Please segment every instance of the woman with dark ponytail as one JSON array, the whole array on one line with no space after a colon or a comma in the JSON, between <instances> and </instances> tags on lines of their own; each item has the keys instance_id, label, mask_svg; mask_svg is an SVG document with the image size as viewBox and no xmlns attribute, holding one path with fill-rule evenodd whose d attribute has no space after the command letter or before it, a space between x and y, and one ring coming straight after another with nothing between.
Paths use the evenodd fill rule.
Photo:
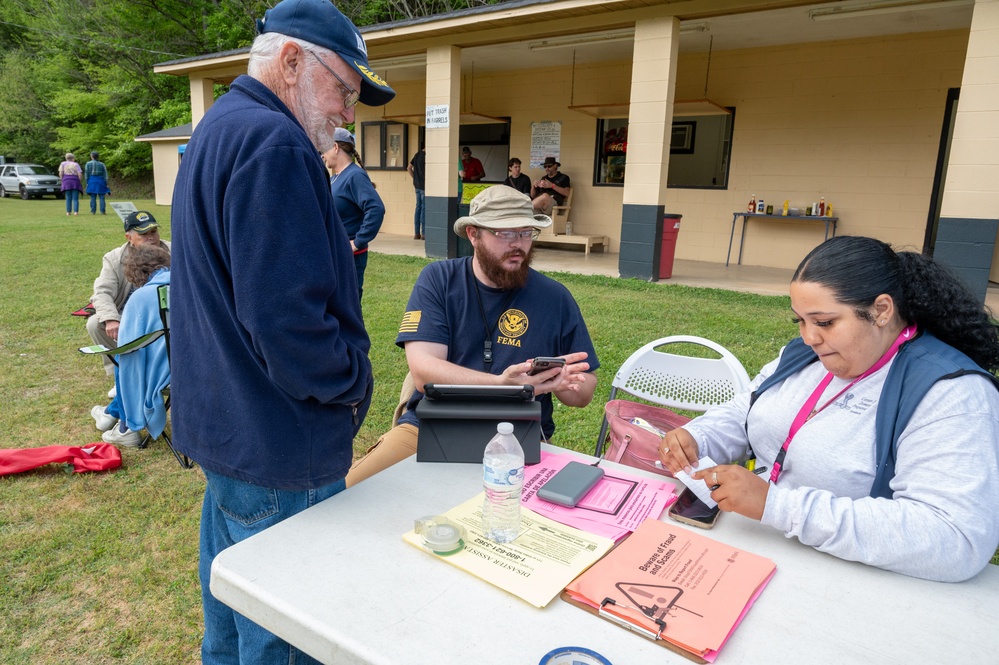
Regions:
<instances>
[{"instance_id":1,"label":"woman with dark ponytail","mask_svg":"<svg viewBox=\"0 0 999 665\"><path fill-rule=\"evenodd\" d=\"M757 375L749 390L665 436L659 453L664 466L674 472L693 466L702 456L733 463L695 470L694 478L706 481L721 509L747 515L834 556L926 579L955 582L972 577L988 564L999 545L999 379L999 329L986 309L954 275L933 260L913 252L896 252L887 244L871 238L842 236L830 239L807 255L791 278L791 306L801 334ZM752 457L767 471L755 474L737 463Z\"/></svg>"},{"instance_id":2,"label":"woman with dark ponytail","mask_svg":"<svg viewBox=\"0 0 999 665\"><path fill-rule=\"evenodd\" d=\"M360 166L353 136L345 128L335 128L334 133L334 146L322 156L332 173L330 181L335 208L351 242L357 278L359 299L363 292L363 282L368 256L368 243L375 238L382 224L385 213L385 207L366 171Z\"/></svg>"}]
</instances>

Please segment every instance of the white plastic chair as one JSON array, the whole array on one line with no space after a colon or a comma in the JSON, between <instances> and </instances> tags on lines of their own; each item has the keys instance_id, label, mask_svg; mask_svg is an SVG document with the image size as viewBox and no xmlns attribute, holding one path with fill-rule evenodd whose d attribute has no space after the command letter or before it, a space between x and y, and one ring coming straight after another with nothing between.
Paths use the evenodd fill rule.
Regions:
<instances>
[{"instance_id":1,"label":"white plastic chair","mask_svg":"<svg viewBox=\"0 0 999 665\"><path fill-rule=\"evenodd\" d=\"M633 396L668 408L704 412L711 406L725 402L750 385L750 377L738 359L721 345L702 337L680 335L661 338L647 344L636 351L623 363L613 379L609 400L615 399L619 390ZM677 343L696 344L712 349L720 358L693 357L666 352L662 347ZM608 429L608 421L604 415L595 454L601 456Z\"/></svg>"}]
</instances>

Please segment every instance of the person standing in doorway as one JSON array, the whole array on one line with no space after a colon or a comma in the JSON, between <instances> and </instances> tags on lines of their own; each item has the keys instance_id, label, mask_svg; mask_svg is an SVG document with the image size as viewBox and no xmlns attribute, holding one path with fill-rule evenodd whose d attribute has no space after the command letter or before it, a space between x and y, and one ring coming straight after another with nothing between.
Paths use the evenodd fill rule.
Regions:
<instances>
[{"instance_id":1,"label":"person standing in doorway","mask_svg":"<svg viewBox=\"0 0 999 665\"><path fill-rule=\"evenodd\" d=\"M59 166L58 171L61 181L61 189L65 198L66 206L66 215L78 215L79 203L79 196L83 188L82 186L83 172L80 166L76 161L73 153L65 153L65 159Z\"/></svg>"},{"instance_id":2,"label":"person standing in doorway","mask_svg":"<svg viewBox=\"0 0 999 665\"><path fill-rule=\"evenodd\" d=\"M368 243L375 238L384 220L385 207L367 173L358 163L354 137L345 128L336 128L334 132L334 146L322 156L324 161L333 174L330 179L331 190L337 212L350 240L357 278L359 299L363 291L363 280L368 258Z\"/></svg>"},{"instance_id":3,"label":"person standing in doorway","mask_svg":"<svg viewBox=\"0 0 999 665\"><path fill-rule=\"evenodd\" d=\"M466 146L462 148L462 158L461 163L464 174L462 176L464 182L480 182L485 176L485 172L481 161L474 157L470 148Z\"/></svg>"},{"instance_id":4,"label":"person standing in doorway","mask_svg":"<svg viewBox=\"0 0 999 665\"><path fill-rule=\"evenodd\" d=\"M419 240L424 238L425 226L425 170L426 160L425 145L421 142L419 150L413 157L407 169L413 180L416 198L416 206L414 216L414 239Z\"/></svg>"},{"instance_id":5,"label":"person standing in doorway","mask_svg":"<svg viewBox=\"0 0 999 665\"><path fill-rule=\"evenodd\" d=\"M395 91L371 70L361 32L328 0L281 0L257 22L258 35L251 46L247 69L209 109L194 130L178 174L173 200L172 324L172 420L174 449L198 463L207 479L201 518L199 566L205 627L201 653L204 665L244 663L313 663L318 662L215 598L210 587L212 562L221 551L342 491L352 459L352 442L367 413L373 387L368 335L364 328L350 243L335 207L322 154L333 148L336 128L353 122L355 103L381 107L395 98Z\"/></svg>"},{"instance_id":6,"label":"person standing in doorway","mask_svg":"<svg viewBox=\"0 0 999 665\"><path fill-rule=\"evenodd\" d=\"M106 204L105 199L106 195L111 193L107 183L108 175L107 168L103 162L99 161L99 153L95 151L90 153L91 160L86 164L84 171L86 178L86 191L90 196L90 207L92 215L96 214L97 208L97 200L99 197L100 205L100 214L106 215Z\"/></svg>"}]
</instances>

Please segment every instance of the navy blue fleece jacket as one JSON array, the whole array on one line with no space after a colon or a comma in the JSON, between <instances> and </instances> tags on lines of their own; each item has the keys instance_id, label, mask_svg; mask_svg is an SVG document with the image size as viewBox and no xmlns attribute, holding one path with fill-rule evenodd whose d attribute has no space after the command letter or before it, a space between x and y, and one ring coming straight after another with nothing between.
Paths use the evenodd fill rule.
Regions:
<instances>
[{"instance_id":1,"label":"navy blue fleece jacket","mask_svg":"<svg viewBox=\"0 0 999 665\"><path fill-rule=\"evenodd\" d=\"M190 139L177 179L172 209L172 414L175 446L210 471L266 487L299 490L323 486L344 477L352 461L352 440L369 404L372 382L368 353L370 342L363 325L349 240L335 212L326 170L318 152L288 108L260 82L241 75L207 113Z\"/></svg>"}]
</instances>

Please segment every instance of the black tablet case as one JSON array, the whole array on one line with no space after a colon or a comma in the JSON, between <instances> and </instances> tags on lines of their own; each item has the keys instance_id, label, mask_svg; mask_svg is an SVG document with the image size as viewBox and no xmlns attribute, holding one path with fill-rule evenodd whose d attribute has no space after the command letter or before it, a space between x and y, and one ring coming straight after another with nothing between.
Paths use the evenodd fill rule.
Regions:
<instances>
[{"instance_id":1,"label":"black tablet case","mask_svg":"<svg viewBox=\"0 0 999 665\"><path fill-rule=\"evenodd\" d=\"M498 422L510 422L514 427L514 433L524 450L526 464L540 463L541 419L541 403L534 401L512 401L508 398L485 398L476 400L465 398L456 400L424 398L416 405L416 414L420 421L417 451L417 462L439 462L482 463L485 446L496 433Z\"/></svg>"}]
</instances>

